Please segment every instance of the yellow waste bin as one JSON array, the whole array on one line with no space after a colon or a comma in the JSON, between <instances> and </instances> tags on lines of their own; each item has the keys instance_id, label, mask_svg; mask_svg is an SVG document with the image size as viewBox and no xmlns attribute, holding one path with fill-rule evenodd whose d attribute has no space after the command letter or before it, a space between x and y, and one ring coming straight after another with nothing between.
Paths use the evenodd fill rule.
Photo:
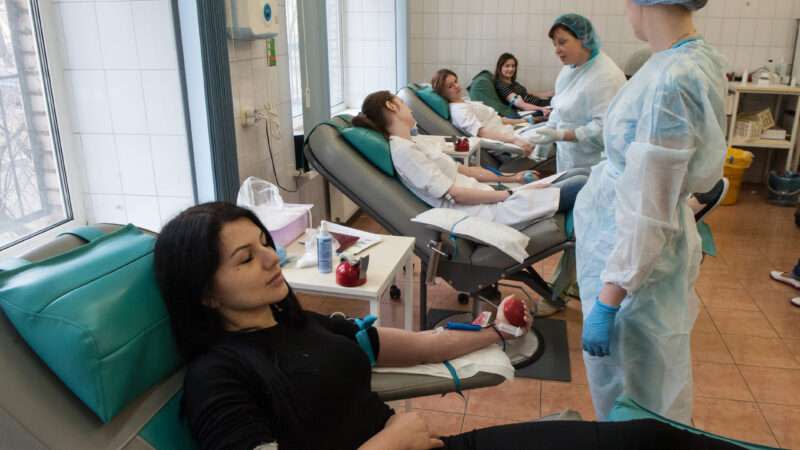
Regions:
<instances>
[{"instance_id":1,"label":"yellow waste bin","mask_svg":"<svg viewBox=\"0 0 800 450\"><path fill-rule=\"evenodd\" d=\"M730 181L730 186L726 195L720 204L725 205L732 205L736 203L738 198L744 173L752 164L753 153L732 147L728 149L724 165L724 176Z\"/></svg>"}]
</instances>

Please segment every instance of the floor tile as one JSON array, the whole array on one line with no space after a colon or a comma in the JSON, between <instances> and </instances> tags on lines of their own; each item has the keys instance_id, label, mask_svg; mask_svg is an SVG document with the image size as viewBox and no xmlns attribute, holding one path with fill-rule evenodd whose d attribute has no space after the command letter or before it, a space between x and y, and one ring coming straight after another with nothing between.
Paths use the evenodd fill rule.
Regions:
<instances>
[{"instance_id":1,"label":"floor tile","mask_svg":"<svg viewBox=\"0 0 800 450\"><path fill-rule=\"evenodd\" d=\"M707 333L693 332L691 336L692 339L691 348L693 360L698 361L725 363L734 363L733 359L720 334L716 333Z\"/></svg>"},{"instance_id":2,"label":"floor tile","mask_svg":"<svg viewBox=\"0 0 800 450\"><path fill-rule=\"evenodd\" d=\"M707 362L698 362L693 365L694 393L698 396L719 399L750 401L754 401L749 389L737 366L732 364L723 364Z\"/></svg>"},{"instance_id":3,"label":"floor tile","mask_svg":"<svg viewBox=\"0 0 800 450\"><path fill-rule=\"evenodd\" d=\"M464 418L462 429L462 433L471 431L477 429L487 428L514 423L518 422L514 420L505 418L496 418L468 415L467 415Z\"/></svg>"},{"instance_id":4,"label":"floor tile","mask_svg":"<svg viewBox=\"0 0 800 450\"><path fill-rule=\"evenodd\" d=\"M463 414L465 413L467 401L466 400L470 391L464 392L465 398L462 397L455 393L450 393L444 396L438 395L428 396L415 398L410 400L411 407L415 409L420 409Z\"/></svg>"},{"instance_id":5,"label":"floor tile","mask_svg":"<svg viewBox=\"0 0 800 450\"><path fill-rule=\"evenodd\" d=\"M799 363L800 361L800 339L792 339L786 338L788 339L783 339L784 344L790 349L795 356Z\"/></svg>"},{"instance_id":6,"label":"floor tile","mask_svg":"<svg viewBox=\"0 0 800 450\"><path fill-rule=\"evenodd\" d=\"M735 309L754 311L759 311L757 307L748 293L742 289L718 286L696 289L700 297L704 306L708 308Z\"/></svg>"},{"instance_id":7,"label":"floor tile","mask_svg":"<svg viewBox=\"0 0 800 450\"><path fill-rule=\"evenodd\" d=\"M780 446L784 448L796 449L800 448L800 407L792 407L776 405L762 404L758 404Z\"/></svg>"},{"instance_id":8,"label":"floor tile","mask_svg":"<svg viewBox=\"0 0 800 450\"><path fill-rule=\"evenodd\" d=\"M429 431L436 436L447 436L459 434L461 429L464 417L462 414L456 414L433 411L414 409L412 411L421 415L423 419L427 423Z\"/></svg>"},{"instance_id":9,"label":"floor tile","mask_svg":"<svg viewBox=\"0 0 800 450\"><path fill-rule=\"evenodd\" d=\"M542 381L541 412L542 416L561 412L567 409L572 409L578 411L584 420L596 420L596 415L594 410L588 385L578 385L574 384L549 381Z\"/></svg>"},{"instance_id":10,"label":"floor tile","mask_svg":"<svg viewBox=\"0 0 800 450\"><path fill-rule=\"evenodd\" d=\"M789 348L778 338L764 338L760 337L728 334L722 336L736 364L781 368L796 369L800 369L800 365Z\"/></svg>"},{"instance_id":11,"label":"floor tile","mask_svg":"<svg viewBox=\"0 0 800 450\"><path fill-rule=\"evenodd\" d=\"M540 407L541 381L523 378L517 378L513 380L509 380L498 386L473 390L470 393L467 405L467 415L473 415L511 419L521 421L532 420L540 417Z\"/></svg>"},{"instance_id":12,"label":"floor tile","mask_svg":"<svg viewBox=\"0 0 800 450\"><path fill-rule=\"evenodd\" d=\"M700 398L695 399L693 420L696 427L706 431L724 436L764 445L776 446L777 442L756 404L752 402L743 402L728 400Z\"/></svg>"},{"instance_id":13,"label":"floor tile","mask_svg":"<svg viewBox=\"0 0 800 450\"><path fill-rule=\"evenodd\" d=\"M800 374L800 370L783 369L763 367L741 366L739 368L756 401L760 403L769 403L793 406L800 406Z\"/></svg>"},{"instance_id":14,"label":"floor tile","mask_svg":"<svg viewBox=\"0 0 800 450\"><path fill-rule=\"evenodd\" d=\"M710 307L707 309L710 316L720 333L725 334L735 334L773 338L779 337L767 319L761 311L750 311L731 309L721 309Z\"/></svg>"},{"instance_id":15,"label":"floor tile","mask_svg":"<svg viewBox=\"0 0 800 450\"><path fill-rule=\"evenodd\" d=\"M706 308L701 305L698 315L693 328L693 332L714 333L720 333L710 316Z\"/></svg>"}]
</instances>

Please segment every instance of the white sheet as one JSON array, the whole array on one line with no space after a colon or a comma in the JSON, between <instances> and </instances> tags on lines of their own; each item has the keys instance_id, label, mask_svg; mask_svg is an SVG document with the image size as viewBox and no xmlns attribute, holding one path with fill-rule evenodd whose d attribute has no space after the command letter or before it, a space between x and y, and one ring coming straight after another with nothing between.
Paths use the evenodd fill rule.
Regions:
<instances>
[{"instance_id":1,"label":"white sheet","mask_svg":"<svg viewBox=\"0 0 800 450\"><path fill-rule=\"evenodd\" d=\"M514 379L514 369L508 357L497 344L493 344L484 348L450 361L460 379L470 378L480 372L484 372L496 374L508 379ZM374 367L372 372L385 373L397 373L427 375L445 378L453 378L443 363L436 363L405 367Z\"/></svg>"}]
</instances>

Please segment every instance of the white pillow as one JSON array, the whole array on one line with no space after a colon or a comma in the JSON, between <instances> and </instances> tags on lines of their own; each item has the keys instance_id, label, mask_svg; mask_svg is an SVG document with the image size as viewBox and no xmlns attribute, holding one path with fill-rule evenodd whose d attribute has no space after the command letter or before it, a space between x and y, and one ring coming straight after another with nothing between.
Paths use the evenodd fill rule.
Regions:
<instances>
[{"instance_id":1,"label":"white pillow","mask_svg":"<svg viewBox=\"0 0 800 450\"><path fill-rule=\"evenodd\" d=\"M471 216L460 210L444 208L432 208L411 219L412 222L426 224L446 233L451 233L457 236L465 237L478 242L498 249L520 263L529 257L526 248L531 238L509 226L500 224L483 218Z\"/></svg>"}]
</instances>

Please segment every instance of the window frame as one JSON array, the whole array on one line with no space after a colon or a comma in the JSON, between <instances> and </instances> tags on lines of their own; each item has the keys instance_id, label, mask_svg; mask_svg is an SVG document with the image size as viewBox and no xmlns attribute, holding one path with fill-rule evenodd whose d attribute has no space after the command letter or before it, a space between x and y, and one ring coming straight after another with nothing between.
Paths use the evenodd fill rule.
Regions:
<instances>
[{"instance_id":1,"label":"window frame","mask_svg":"<svg viewBox=\"0 0 800 450\"><path fill-rule=\"evenodd\" d=\"M339 62L338 69L340 73L340 84L339 88L341 93L341 102L334 104L331 101L331 114L332 116L347 109L345 93L345 86L344 53L344 42L343 23L344 7L343 0L332 0L338 4L337 8L338 12L338 22L337 26L339 46L338 51L338 60ZM329 72L330 74L330 55L328 58ZM331 86L331 79L329 74L329 91ZM330 47L327 48L330 54Z\"/></svg>"},{"instance_id":2,"label":"window frame","mask_svg":"<svg viewBox=\"0 0 800 450\"><path fill-rule=\"evenodd\" d=\"M64 48L60 46L57 31L51 27L44 27L44 23L58 23L59 19L53 3L48 1L31 0L30 5L34 31L36 35L42 81L42 86L46 93L48 112L56 160L61 166L60 182L64 192L65 208L72 215L55 224L43 228L23 238L19 239L0 251L0 258L18 256L53 239L58 235L86 224L85 197L83 186L83 175L79 165L75 139L70 120L70 112L64 75L64 66L60 59L64 54Z\"/></svg>"}]
</instances>

